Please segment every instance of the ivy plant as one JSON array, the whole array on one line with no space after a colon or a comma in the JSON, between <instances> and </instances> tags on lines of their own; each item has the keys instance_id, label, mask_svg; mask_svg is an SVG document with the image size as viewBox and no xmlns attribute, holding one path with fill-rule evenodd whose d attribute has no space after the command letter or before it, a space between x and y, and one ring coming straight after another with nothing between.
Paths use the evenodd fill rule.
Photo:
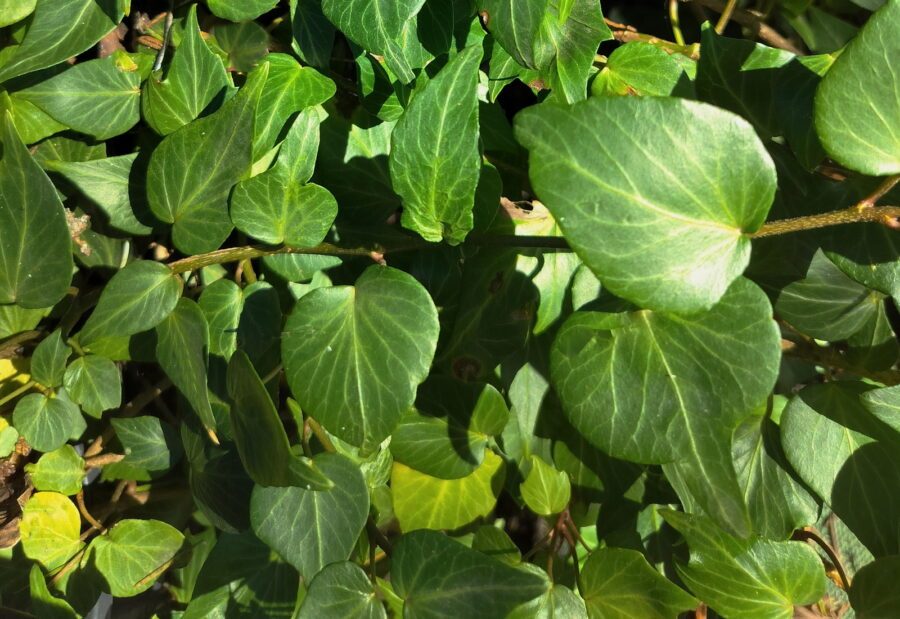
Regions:
<instances>
[{"instance_id":1,"label":"ivy plant","mask_svg":"<svg viewBox=\"0 0 900 619\"><path fill-rule=\"evenodd\" d=\"M0 617L530 619L900 617L900 65L900 0L674 0L648 3L584 0L0 0Z\"/></svg>"}]
</instances>

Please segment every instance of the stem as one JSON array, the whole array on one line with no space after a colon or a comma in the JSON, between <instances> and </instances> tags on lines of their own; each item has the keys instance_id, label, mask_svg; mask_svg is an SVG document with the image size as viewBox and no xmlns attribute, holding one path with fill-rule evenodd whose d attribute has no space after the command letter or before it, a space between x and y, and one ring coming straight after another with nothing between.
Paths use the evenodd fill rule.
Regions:
<instances>
[{"instance_id":1,"label":"stem","mask_svg":"<svg viewBox=\"0 0 900 619\"><path fill-rule=\"evenodd\" d=\"M811 541L818 545L827 555L837 571L842 583L841 587L844 591L848 591L850 586L850 582L842 563L834 550L821 536L813 527L805 527L794 533L793 538L804 541Z\"/></svg>"},{"instance_id":2,"label":"stem","mask_svg":"<svg viewBox=\"0 0 900 619\"><path fill-rule=\"evenodd\" d=\"M887 177L873 192L858 204L859 207L873 207L877 202L894 188L900 181L900 175L894 175L896 176Z\"/></svg>"},{"instance_id":3,"label":"stem","mask_svg":"<svg viewBox=\"0 0 900 619\"><path fill-rule=\"evenodd\" d=\"M803 51L787 38L782 35L773 28L764 22L764 15L751 11L735 9L730 18L753 31L754 34L767 43L775 47L788 51L797 55L803 55ZM689 2L694 6L706 7L723 14L728 5L722 0L680 0L684 2Z\"/></svg>"},{"instance_id":4,"label":"stem","mask_svg":"<svg viewBox=\"0 0 900 619\"><path fill-rule=\"evenodd\" d=\"M84 469L101 468L104 466L122 461L126 456L122 454L111 453L106 453L85 459Z\"/></svg>"},{"instance_id":5,"label":"stem","mask_svg":"<svg viewBox=\"0 0 900 619\"><path fill-rule=\"evenodd\" d=\"M838 369L879 382L887 386L900 385L900 370L872 371L857 367L847 361L839 352L832 348L821 347L811 342L796 341L783 339L781 345L783 354L808 361L818 365Z\"/></svg>"},{"instance_id":6,"label":"stem","mask_svg":"<svg viewBox=\"0 0 900 619\"><path fill-rule=\"evenodd\" d=\"M326 452L333 453L337 451L334 445L323 429L320 424L310 417L306 417L306 421Z\"/></svg>"},{"instance_id":7,"label":"stem","mask_svg":"<svg viewBox=\"0 0 900 619\"><path fill-rule=\"evenodd\" d=\"M170 1L169 6L169 10L166 14L166 19L165 24L163 41L158 53L152 69L153 71L157 71L161 69L165 56L166 50L170 43L171 37L171 31L173 23L173 16L174 2Z\"/></svg>"},{"instance_id":8,"label":"stem","mask_svg":"<svg viewBox=\"0 0 900 619\"><path fill-rule=\"evenodd\" d=\"M757 231L749 235L753 238L759 238L827 227L838 225L869 222L883 224L893 228L900 226L897 221L900 217L900 206L889 206L873 207L868 204L861 203L845 209L816 215L773 221L765 224Z\"/></svg>"},{"instance_id":9,"label":"stem","mask_svg":"<svg viewBox=\"0 0 900 619\"><path fill-rule=\"evenodd\" d=\"M105 530L105 526L94 518L87 509L84 500L84 495L83 491L79 491L76 495L76 503L81 514L84 518L91 526L94 529L101 532Z\"/></svg>"},{"instance_id":10,"label":"stem","mask_svg":"<svg viewBox=\"0 0 900 619\"><path fill-rule=\"evenodd\" d=\"M172 386L172 381L166 378L158 382L146 391L138 395L121 409L118 417L123 418L135 416L155 399ZM88 447L83 456L86 461L92 457L98 455L102 450L104 445L110 441L115 433L110 424L103 433L94 440L92 444Z\"/></svg>"},{"instance_id":11,"label":"stem","mask_svg":"<svg viewBox=\"0 0 900 619\"><path fill-rule=\"evenodd\" d=\"M20 333L12 336L0 344L0 359L12 358L16 355L16 350L26 343L42 336L44 332L37 330L33 330Z\"/></svg>"},{"instance_id":12,"label":"stem","mask_svg":"<svg viewBox=\"0 0 900 619\"><path fill-rule=\"evenodd\" d=\"M0 407L13 400L37 385L35 381L31 380L3 398L0 398Z\"/></svg>"},{"instance_id":13,"label":"stem","mask_svg":"<svg viewBox=\"0 0 900 619\"><path fill-rule=\"evenodd\" d=\"M670 54L678 53L689 57L695 60L699 59L700 49L700 44L683 45L638 32L629 26L627 30L614 30L612 33L615 39L623 43L638 41L645 42L660 48Z\"/></svg>"},{"instance_id":14,"label":"stem","mask_svg":"<svg viewBox=\"0 0 900 619\"><path fill-rule=\"evenodd\" d=\"M222 249L205 254L201 254L170 263L169 266L175 274L179 274L200 269L211 265L235 262L250 259L280 254L332 255L337 256L354 256L369 257L373 251L387 252L382 248L366 248L360 247L346 248L328 243L323 243L314 247L309 248L248 246ZM400 247L391 251L403 251ZM417 247L407 247L402 249L413 249Z\"/></svg>"},{"instance_id":15,"label":"stem","mask_svg":"<svg viewBox=\"0 0 900 619\"><path fill-rule=\"evenodd\" d=\"M734 12L737 7L737 0L727 0L727 4L722 11L719 19L715 27L716 34L722 35L731 19Z\"/></svg>"},{"instance_id":16,"label":"stem","mask_svg":"<svg viewBox=\"0 0 900 619\"><path fill-rule=\"evenodd\" d=\"M372 540L390 557L392 554L392 545L385 535L379 530L371 515L370 515L366 523L366 530L371 540Z\"/></svg>"},{"instance_id":17,"label":"stem","mask_svg":"<svg viewBox=\"0 0 900 619\"><path fill-rule=\"evenodd\" d=\"M685 40L680 26L679 5L679 0L669 0L668 6L669 16L675 42L679 45L685 45Z\"/></svg>"}]
</instances>

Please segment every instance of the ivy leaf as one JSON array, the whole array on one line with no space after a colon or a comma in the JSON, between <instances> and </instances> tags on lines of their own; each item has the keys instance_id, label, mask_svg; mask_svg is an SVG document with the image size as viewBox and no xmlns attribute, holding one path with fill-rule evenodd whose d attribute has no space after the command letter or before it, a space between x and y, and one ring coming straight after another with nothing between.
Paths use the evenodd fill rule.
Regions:
<instances>
[{"instance_id":1,"label":"ivy leaf","mask_svg":"<svg viewBox=\"0 0 900 619\"><path fill-rule=\"evenodd\" d=\"M812 548L800 542L777 542L757 538L744 540L730 536L706 519L670 510L662 510L662 514L666 521L687 539L691 555L689 563L676 565L680 577L690 589L720 614L738 619L743 618L767 617L791 619L795 605L806 605L818 601L825 592L825 578L819 558Z\"/></svg>"},{"instance_id":2,"label":"ivy leaf","mask_svg":"<svg viewBox=\"0 0 900 619\"><path fill-rule=\"evenodd\" d=\"M762 291L745 279L738 279L712 310L685 318L645 311L618 313L576 313L562 326L551 352L551 375L568 418L585 438L613 456L637 462L662 463L683 460L693 463L696 484L716 488L723 505L705 504L711 512L721 509L719 521L740 528L746 516L731 467L704 465L707 460L730 462L731 456L722 445L736 425L768 396L777 376L780 357L780 335L771 315L771 306Z\"/></svg>"},{"instance_id":3,"label":"ivy leaf","mask_svg":"<svg viewBox=\"0 0 900 619\"><path fill-rule=\"evenodd\" d=\"M201 36L196 13L196 5L191 5L186 19L184 33L163 80L152 77L145 82L142 101L142 113L148 125L161 135L168 135L197 118L208 106L228 88L229 82L223 62L207 45Z\"/></svg>"},{"instance_id":4,"label":"ivy leaf","mask_svg":"<svg viewBox=\"0 0 900 619\"><path fill-rule=\"evenodd\" d=\"M478 3L480 12L484 15L485 22L489 31L511 57L522 67L537 68L533 43L535 35L545 17L549 4L548 0L480 0Z\"/></svg>"},{"instance_id":5,"label":"ivy leaf","mask_svg":"<svg viewBox=\"0 0 900 619\"><path fill-rule=\"evenodd\" d=\"M699 604L696 600L651 567L640 552L622 548L601 548L592 552L585 562L581 576L585 602L590 619L626 619L630 617L640 617L650 619L667 619L694 608Z\"/></svg>"},{"instance_id":6,"label":"ivy leaf","mask_svg":"<svg viewBox=\"0 0 900 619\"><path fill-rule=\"evenodd\" d=\"M406 28L423 6L426 0L322 0L322 10L325 16L349 38L370 52L384 57L388 67L403 83L410 83L415 77L404 46L411 43L403 38L409 35Z\"/></svg>"},{"instance_id":7,"label":"ivy leaf","mask_svg":"<svg viewBox=\"0 0 900 619\"><path fill-rule=\"evenodd\" d=\"M252 20L273 9L279 0L243 0L239 2L232 0L207 0L207 4L211 12L218 17L229 21L238 22Z\"/></svg>"},{"instance_id":8,"label":"ivy leaf","mask_svg":"<svg viewBox=\"0 0 900 619\"><path fill-rule=\"evenodd\" d=\"M321 68L327 68L330 62L334 41L335 29L322 12L321 0L289 0L292 32L292 49L306 64Z\"/></svg>"},{"instance_id":9,"label":"ivy leaf","mask_svg":"<svg viewBox=\"0 0 900 619\"><path fill-rule=\"evenodd\" d=\"M74 130L91 136L98 140L104 140L124 133L133 127L140 119L140 77L135 63L125 55L114 54L105 58L79 63L63 72L26 89L17 92L17 96L36 105L56 120Z\"/></svg>"},{"instance_id":10,"label":"ivy leaf","mask_svg":"<svg viewBox=\"0 0 900 619\"><path fill-rule=\"evenodd\" d=\"M75 619L79 616L65 600L56 597L51 594L39 565L33 564L29 574L29 587L32 609L36 616L46 619Z\"/></svg>"},{"instance_id":11,"label":"ivy leaf","mask_svg":"<svg viewBox=\"0 0 900 619\"><path fill-rule=\"evenodd\" d=\"M547 586L544 578L518 569L471 549L435 531L421 530L405 534L396 545L392 559L392 584L397 594L404 599L404 616L410 619L431 619L479 616L503 617L507 615L517 606L543 594Z\"/></svg>"},{"instance_id":12,"label":"ivy leaf","mask_svg":"<svg viewBox=\"0 0 900 619\"><path fill-rule=\"evenodd\" d=\"M0 27L4 27L18 22L29 16L35 9L38 0L0 0Z\"/></svg>"},{"instance_id":13,"label":"ivy leaf","mask_svg":"<svg viewBox=\"0 0 900 619\"><path fill-rule=\"evenodd\" d=\"M227 381L229 395L232 401L231 418L232 431L241 459L251 478L261 486L302 486L309 490L328 490L333 487L332 483L310 460L292 455L287 435L265 386L244 351L237 351L231 358L228 368Z\"/></svg>"},{"instance_id":14,"label":"ivy leaf","mask_svg":"<svg viewBox=\"0 0 900 619\"><path fill-rule=\"evenodd\" d=\"M877 557L900 553L900 531L893 525L900 520L900 499L890 489L900 485L900 464L895 457L898 442L893 431L865 409L859 398L870 388L859 382L843 381L807 387L793 398L785 411L782 423L782 442L788 460L799 475L832 509L868 549ZM811 444L817 448L809 450Z\"/></svg>"},{"instance_id":15,"label":"ivy leaf","mask_svg":"<svg viewBox=\"0 0 900 619\"><path fill-rule=\"evenodd\" d=\"M156 326L157 337L156 356L160 365L173 383L189 402L193 410L208 431L215 431L216 421L213 415L207 385L207 374L209 339L209 331L205 316L196 302L181 297L173 311Z\"/></svg>"},{"instance_id":16,"label":"ivy leaf","mask_svg":"<svg viewBox=\"0 0 900 619\"><path fill-rule=\"evenodd\" d=\"M900 174L900 136L896 129L900 121L900 102L896 95L898 69L890 60L900 54L900 40L896 35L900 22L900 1L889 0L883 7L873 14L839 57L820 84L815 99L815 124L821 142L828 154L839 162L856 171L873 176Z\"/></svg>"},{"instance_id":17,"label":"ivy leaf","mask_svg":"<svg viewBox=\"0 0 900 619\"><path fill-rule=\"evenodd\" d=\"M62 3L52 0L38 0L24 39L4 59L0 72L0 82L33 71L51 66L84 52L117 26L124 14L124 3L120 0L73 0Z\"/></svg>"},{"instance_id":18,"label":"ivy leaf","mask_svg":"<svg viewBox=\"0 0 900 619\"><path fill-rule=\"evenodd\" d=\"M108 225L117 231L132 235L148 235L152 229L137 218L131 203L131 175L132 167L137 155L132 154L115 157L85 161L70 161L50 160L44 164L46 169L59 174L78 188L81 193L95 204L108 219Z\"/></svg>"},{"instance_id":19,"label":"ivy leaf","mask_svg":"<svg viewBox=\"0 0 900 619\"><path fill-rule=\"evenodd\" d=\"M132 469L151 472L165 471L171 469L181 457L182 449L177 433L170 425L156 417L142 416L131 418L112 418L111 424L124 449L125 458L114 466L124 465ZM109 471L105 467L104 474Z\"/></svg>"},{"instance_id":20,"label":"ivy leaf","mask_svg":"<svg viewBox=\"0 0 900 619\"><path fill-rule=\"evenodd\" d=\"M565 617L569 619L588 619L589 615L584 602L579 596L566 586L548 582L548 590L542 595L518 607L506 619L554 619L558 617ZM546 573L539 568L532 564L524 564L529 571L546 579Z\"/></svg>"},{"instance_id":21,"label":"ivy leaf","mask_svg":"<svg viewBox=\"0 0 900 619\"><path fill-rule=\"evenodd\" d=\"M105 410L118 408L121 404L122 381L119 369L113 361L98 355L90 355L76 359L70 364L66 370L64 377L64 384L68 393L75 402L79 404L84 411L93 417L99 418Z\"/></svg>"},{"instance_id":22,"label":"ivy leaf","mask_svg":"<svg viewBox=\"0 0 900 619\"><path fill-rule=\"evenodd\" d=\"M29 394L18 401L13 413L13 425L31 446L38 451L49 452L58 449L70 439L78 437L86 429L86 424L77 405L60 397L49 397L42 394Z\"/></svg>"},{"instance_id":23,"label":"ivy leaf","mask_svg":"<svg viewBox=\"0 0 900 619\"><path fill-rule=\"evenodd\" d=\"M145 260L139 260L131 263L114 275L103 291L96 307L79 334L78 339L82 346L88 347L102 338L131 335L152 329L168 316L174 309L181 295L183 284L182 280L163 264Z\"/></svg>"},{"instance_id":24,"label":"ivy leaf","mask_svg":"<svg viewBox=\"0 0 900 619\"><path fill-rule=\"evenodd\" d=\"M43 308L53 306L65 295L71 280L72 267L71 242L63 207L51 182L33 159L17 135L11 116L7 111L0 122L0 140L3 148L0 163L0 260L0 304L14 303L25 308Z\"/></svg>"},{"instance_id":25,"label":"ivy leaf","mask_svg":"<svg viewBox=\"0 0 900 619\"><path fill-rule=\"evenodd\" d=\"M568 506L571 495L571 485L568 475L563 471L558 470L538 456L533 455L529 458L531 467L520 487L522 498L526 505L535 513L542 516L549 516L560 513Z\"/></svg>"},{"instance_id":26,"label":"ivy leaf","mask_svg":"<svg viewBox=\"0 0 900 619\"><path fill-rule=\"evenodd\" d=\"M852 607L859 617L864 618L888 617L892 615L900 602L900 597L896 585L900 576L900 555L894 555L878 559L859 570L855 575L849 592L849 596Z\"/></svg>"},{"instance_id":27,"label":"ivy leaf","mask_svg":"<svg viewBox=\"0 0 900 619\"><path fill-rule=\"evenodd\" d=\"M272 168L237 185L231 197L231 218L238 229L263 242L273 244L285 243L297 247L312 247L322 242L332 225L339 208L334 197L327 189L315 184L306 184L312 175L319 144L319 121L317 109L310 109L299 114L280 148L278 158Z\"/></svg>"},{"instance_id":28,"label":"ivy leaf","mask_svg":"<svg viewBox=\"0 0 900 619\"><path fill-rule=\"evenodd\" d=\"M354 285L316 289L299 299L287 322L282 340L282 353L287 377L291 390L303 410L320 422L333 434L354 445L377 444L392 432L402 414L413 404L416 388L428 373L435 351L439 327L436 308L426 290L410 275L389 267L370 266Z\"/></svg>"},{"instance_id":29,"label":"ivy leaf","mask_svg":"<svg viewBox=\"0 0 900 619\"><path fill-rule=\"evenodd\" d=\"M254 117L257 104L267 76L266 64L257 71L252 72L242 89L215 113L195 121L166 137L152 153L147 174L149 207L160 220L173 224L172 238L176 247L185 253L192 254L207 252L218 248L233 229L227 214L227 201L230 190L251 166Z\"/></svg>"},{"instance_id":30,"label":"ivy leaf","mask_svg":"<svg viewBox=\"0 0 900 619\"><path fill-rule=\"evenodd\" d=\"M257 160L275 145L276 141L286 122L291 115L327 101L333 97L336 91L335 83L312 68L301 66L291 55L276 53L266 55L266 61L269 65L269 73L257 109L255 127L254 154L253 159ZM315 157L314 151L309 161L310 177ZM310 180L308 175L302 182Z\"/></svg>"},{"instance_id":31,"label":"ivy leaf","mask_svg":"<svg viewBox=\"0 0 900 619\"><path fill-rule=\"evenodd\" d=\"M64 495L53 492L39 492L32 495L24 507L19 527L22 546L25 556L38 562L50 571L60 567L85 545L80 539L80 518L76 506Z\"/></svg>"},{"instance_id":32,"label":"ivy leaf","mask_svg":"<svg viewBox=\"0 0 900 619\"><path fill-rule=\"evenodd\" d=\"M488 450L485 454L483 463L471 474L459 479L445 480L426 475L397 462L392 466L391 485L394 512L402 530L407 531L418 529L457 529L489 514L493 509L503 485L505 474L502 458Z\"/></svg>"},{"instance_id":33,"label":"ivy leaf","mask_svg":"<svg viewBox=\"0 0 900 619\"><path fill-rule=\"evenodd\" d=\"M522 557L521 553L516 545L503 529L490 525L481 525L475 532L472 542L473 549L498 559L503 562L510 565L522 565Z\"/></svg>"},{"instance_id":34,"label":"ivy leaf","mask_svg":"<svg viewBox=\"0 0 900 619\"><path fill-rule=\"evenodd\" d=\"M394 129L391 139L390 170L394 189L402 197L404 208L401 221L404 227L415 231L428 241L436 242L445 239L453 245L462 242L473 226L473 210L476 189L481 171L481 160L478 144L479 135L477 89L482 50L481 46L471 46L450 60L411 102Z\"/></svg>"},{"instance_id":35,"label":"ivy leaf","mask_svg":"<svg viewBox=\"0 0 900 619\"><path fill-rule=\"evenodd\" d=\"M32 377L35 381L48 388L55 388L62 384L67 361L72 351L63 339L61 330L57 329L38 344L32 356L30 369Z\"/></svg>"},{"instance_id":36,"label":"ivy leaf","mask_svg":"<svg viewBox=\"0 0 900 619\"><path fill-rule=\"evenodd\" d=\"M591 85L591 93L595 96L620 96L636 94L643 96L669 96L684 78L684 70L667 52L652 44L635 40L615 49L609 57L606 65L597 75Z\"/></svg>"},{"instance_id":37,"label":"ivy leaf","mask_svg":"<svg viewBox=\"0 0 900 619\"><path fill-rule=\"evenodd\" d=\"M861 398L863 405L868 412L898 433L900 433L900 386L895 386L864 392Z\"/></svg>"},{"instance_id":38,"label":"ivy leaf","mask_svg":"<svg viewBox=\"0 0 900 619\"><path fill-rule=\"evenodd\" d=\"M81 562L82 567L93 563L104 579L108 592L115 597L132 597L150 588L159 576L169 565L183 544L184 536L172 526L157 520L142 520L126 519L118 522L105 534L95 538Z\"/></svg>"},{"instance_id":39,"label":"ivy leaf","mask_svg":"<svg viewBox=\"0 0 900 619\"><path fill-rule=\"evenodd\" d=\"M376 593L373 585L362 568L352 562L342 562L328 565L317 574L310 584L299 613L299 619L386 619L387 615Z\"/></svg>"},{"instance_id":40,"label":"ivy leaf","mask_svg":"<svg viewBox=\"0 0 900 619\"><path fill-rule=\"evenodd\" d=\"M596 98L570 107L539 105L525 110L516 117L516 136L530 150L530 177L535 189L583 261L613 293L648 309L692 313L713 306L749 263L750 241L745 235L761 227L773 199L776 179L773 163L749 125L729 113L706 105L679 99ZM668 129L643 136L640 128L661 123ZM709 144L707 136L718 135L714 144ZM627 156L627 169L620 161Z\"/></svg>"},{"instance_id":41,"label":"ivy leaf","mask_svg":"<svg viewBox=\"0 0 900 619\"><path fill-rule=\"evenodd\" d=\"M85 476L84 461L71 445L64 445L60 448L42 455L37 463L25 465L26 470L37 490L57 492L64 495L73 495L82 490L82 483Z\"/></svg>"},{"instance_id":42,"label":"ivy leaf","mask_svg":"<svg viewBox=\"0 0 900 619\"><path fill-rule=\"evenodd\" d=\"M257 485L253 491L250 508L253 532L296 569L308 581L313 578L322 568L331 563L348 560L368 517L369 507L368 489L359 468L345 456L325 453L314 457L315 464L335 485L328 490L311 490L301 487L265 487Z\"/></svg>"},{"instance_id":43,"label":"ivy leaf","mask_svg":"<svg viewBox=\"0 0 900 619\"><path fill-rule=\"evenodd\" d=\"M210 339L209 344L209 353L229 359L237 347L237 334L243 302L243 293L241 288L233 281L229 279L220 279L206 286L200 296L198 303L206 318L208 325Z\"/></svg>"},{"instance_id":44,"label":"ivy leaf","mask_svg":"<svg viewBox=\"0 0 900 619\"><path fill-rule=\"evenodd\" d=\"M255 22L246 22L236 23L219 23L211 30L219 46L227 55L229 69L246 73L252 71L263 59L268 54L269 42L269 36L267 30Z\"/></svg>"}]
</instances>

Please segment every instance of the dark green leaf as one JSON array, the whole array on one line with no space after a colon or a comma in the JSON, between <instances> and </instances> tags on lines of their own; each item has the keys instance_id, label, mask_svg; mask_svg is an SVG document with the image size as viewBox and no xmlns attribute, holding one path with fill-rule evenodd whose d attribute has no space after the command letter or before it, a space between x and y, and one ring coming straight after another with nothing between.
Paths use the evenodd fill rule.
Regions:
<instances>
[{"instance_id":1,"label":"dark green leaf","mask_svg":"<svg viewBox=\"0 0 900 619\"><path fill-rule=\"evenodd\" d=\"M207 0L207 4L211 12L218 17L231 21L238 22L252 20L274 8L279 0Z\"/></svg>"},{"instance_id":2,"label":"dark green leaf","mask_svg":"<svg viewBox=\"0 0 900 619\"><path fill-rule=\"evenodd\" d=\"M571 107L541 105L527 109L516 117L516 136L530 149L530 176L539 197L547 205L577 253L612 292L649 309L690 312L713 306L748 264L751 241L745 235L761 226L772 202L775 186L775 168L750 126L730 114L710 106L676 99L626 97L593 99ZM644 127L660 123L668 129L637 138ZM718 140L710 144L707 136L715 134ZM627 157L628 167L622 166L621 157Z\"/></svg>"},{"instance_id":3,"label":"dark green leaf","mask_svg":"<svg viewBox=\"0 0 900 619\"><path fill-rule=\"evenodd\" d=\"M351 562L332 563L324 568L311 582L299 613L299 619L386 619L387 615L382 604L377 596L373 585L362 568Z\"/></svg>"},{"instance_id":4,"label":"dark green leaf","mask_svg":"<svg viewBox=\"0 0 900 619\"><path fill-rule=\"evenodd\" d=\"M533 40L544 19L549 4L548 0L480 0L477 4L484 17L487 28L494 37L519 65L537 69L534 52ZM596 10L599 15L599 2Z\"/></svg>"},{"instance_id":5,"label":"dark green leaf","mask_svg":"<svg viewBox=\"0 0 900 619\"><path fill-rule=\"evenodd\" d=\"M49 452L58 449L70 439L79 437L87 426L77 406L67 399L59 397L50 397L40 394L30 394L19 400L13 413L12 422L17 430L33 448L43 452Z\"/></svg>"},{"instance_id":6,"label":"dark green leaf","mask_svg":"<svg viewBox=\"0 0 900 619\"><path fill-rule=\"evenodd\" d=\"M36 616L42 619L75 619L79 616L65 600L53 596L48 588L42 571L39 566L35 564L31 568L29 579L32 609Z\"/></svg>"},{"instance_id":7,"label":"dark green leaf","mask_svg":"<svg viewBox=\"0 0 900 619\"><path fill-rule=\"evenodd\" d=\"M86 413L98 419L104 411L119 407L121 403L122 385L121 375L119 369L113 361L98 355L91 355L75 359L65 371L64 382L67 392L75 402L79 404Z\"/></svg>"},{"instance_id":8,"label":"dark green leaf","mask_svg":"<svg viewBox=\"0 0 900 619\"><path fill-rule=\"evenodd\" d=\"M334 28L322 12L321 0L289 0L291 17L292 35L292 47L295 53L306 63L316 67L325 68L329 66L334 40L335 32Z\"/></svg>"},{"instance_id":9,"label":"dark green leaf","mask_svg":"<svg viewBox=\"0 0 900 619\"><path fill-rule=\"evenodd\" d=\"M221 23L215 26L212 32L221 48L228 56L229 68L236 71L247 72L251 71L268 54L269 38L267 31L260 25L254 22L242 22L240 23Z\"/></svg>"},{"instance_id":10,"label":"dark green leaf","mask_svg":"<svg viewBox=\"0 0 900 619\"><path fill-rule=\"evenodd\" d=\"M165 471L171 469L181 457L182 449L175 430L168 424L156 417L142 416L133 418L112 419L111 423L119 440L122 444L125 457L121 464L150 472Z\"/></svg>"},{"instance_id":11,"label":"dark green leaf","mask_svg":"<svg viewBox=\"0 0 900 619\"><path fill-rule=\"evenodd\" d=\"M894 614L900 605L900 593L896 585L900 576L900 555L895 555L882 558L864 567L856 574L849 592L850 600L853 608L860 619L888 618Z\"/></svg>"},{"instance_id":12,"label":"dark green leaf","mask_svg":"<svg viewBox=\"0 0 900 619\"><path fill-rule=\"evenodd\" d=\"M229 359L237 347L237 333L244 298L242 290L236 283L229 279L220 279L205 287L199 299L198 303L206 318L208 325L210 339L209 344L209 353Z\"/></svg>"},{"instance_id":13,"label":"dark green leaf","mask_svg":"<svg viewBox=\"0 0 900 619\"><path fill-rule=\"evenodd\" d=\"M30 370L33 379L45 387L54 388L62 384L67 362L72 350L64 341L61 330L57 329L38 344L33 353Z\"/></svg>"}]
</instances>

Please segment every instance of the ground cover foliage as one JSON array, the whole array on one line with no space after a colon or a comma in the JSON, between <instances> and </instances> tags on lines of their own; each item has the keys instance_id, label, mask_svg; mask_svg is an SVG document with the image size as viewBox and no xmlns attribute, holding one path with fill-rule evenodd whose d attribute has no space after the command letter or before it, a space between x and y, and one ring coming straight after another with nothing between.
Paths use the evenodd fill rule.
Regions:
<instances>
[{"instance_id":1,"label":"ground cover foliage","mask_svg":"<svg viewBox=\"0 0 900 619\"><path fill-rule=\"evenodd\" d=\"M621 1L569 0L181 0L0 0L0 615L14 617L159 617L441 618L900 617L900 348L896 336L900 290L900 0Z\"/></svg>"}]
</instances>

